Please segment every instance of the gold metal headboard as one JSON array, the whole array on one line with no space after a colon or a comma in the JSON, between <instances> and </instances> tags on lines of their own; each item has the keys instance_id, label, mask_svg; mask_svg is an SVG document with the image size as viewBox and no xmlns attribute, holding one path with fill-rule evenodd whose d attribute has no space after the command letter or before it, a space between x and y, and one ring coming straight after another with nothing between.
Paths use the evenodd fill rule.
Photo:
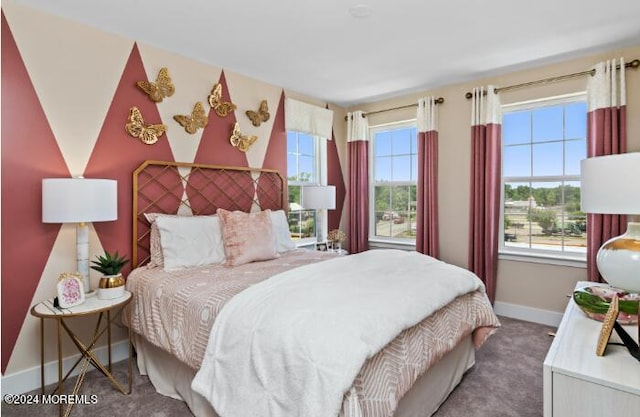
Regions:
<instances>
[{"instance_id":1,"label":"gold metal headboard","mask_svg":"<svg viewBox=\"0 0 640 417\"><path fill-rule=\"evenodd\" d=\"M149 241L150 233L150 226L143 214L148 213L181 214L188 215L206 215L215 214L217 209L252 211L269 209L273 210L286 209L285 181L277 170L254 168L221 166L191 163L152 161L144 161L133 173L133 217L132 225L133 231L132 264L134 268L148 262L150 255Z\"/></svg>"}]
</instances>

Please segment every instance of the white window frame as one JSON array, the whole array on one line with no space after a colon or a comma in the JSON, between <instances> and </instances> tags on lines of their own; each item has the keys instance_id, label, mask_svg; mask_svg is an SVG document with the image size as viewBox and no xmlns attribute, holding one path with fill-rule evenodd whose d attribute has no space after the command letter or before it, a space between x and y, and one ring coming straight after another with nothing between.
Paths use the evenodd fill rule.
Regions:
<instances>
[{"instance_id":1,"label":"white window frame","mask_svg":"<svg viewBox=\"0 0 640 417\"><path fill-rule=\"evenodd\" d=\"M410 186L413 185L417 187L417 177L415 182L408 181L385 183L377 183L374 176L375 168L375 157L374 153L375 147L375 136L376 132L386 130L406 128L416 128L416 136L417 134L417 119L410 119L371 126L369 126L369 196L369 242L372 246L383 247L400 247L404 249L415 248L416 238L401 238L380 236L376 236L375 193L375 186L380 185L389 184L401 186L406 185ZM417 176L417 165L416 168L416 178ZM417 145L416 147L416 156L417 154Z\"/></svg>"},{"instance_id":2,"label":"white window frame","mask_svg":"<svg viewBox=\"0 0 640 417\"><path fill-rule=\"evenodd\" d=\"M291 131L287 131L287 142L289 133L303 134L313 137L315 149L315 159L314 168L316 172L316 178L312 181L305 182L301 181L292 181L288 180L288 171L287 174L287 193L290 185L300 186L319 185L327 185L327 138L302 132ZM317 240L317 230L318 222L316 222L316 236L306 238L294 239L296 246L299 247L309 246L315 244ZM328 210L322 210L321 213L322 218L320 220L324 226L328 224ZM316 220L318 217L318 212L316 209ZM287 214L290 210L287 206Z\"/></svg>"},{"instance_id":3,"label":"white window frame","mask_svg":"<svg viewBox=\"0 0 640 417\"><path fill-rule=\"evenodd\" d=\"M559 251L531 248L521 248L510 246L505 246L504 231L504 210L505 198L504 193L505 183L512 182L519 182L524 177L506 177L501 174L501 189L499 235L499 259L561 265L573 267L586 268L586 252L577 252ZM576 93L502 105L502 113L537 109L543 107L587 101L586 91ZM545 182L580 181L580 175L555 176L537 176L527 177L530 182ZM502 154L504 156L504 144Z\"/></svg>"}]
</instances>

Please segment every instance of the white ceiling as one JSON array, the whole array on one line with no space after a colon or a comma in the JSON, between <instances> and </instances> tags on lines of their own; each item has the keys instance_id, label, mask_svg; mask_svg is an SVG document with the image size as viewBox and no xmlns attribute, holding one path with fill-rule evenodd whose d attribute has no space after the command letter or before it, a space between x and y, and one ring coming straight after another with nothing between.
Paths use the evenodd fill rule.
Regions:
<instances>
[{"instance_id":1,"label":"white ceiling","mask_svg":"<svg viewBox=\"0 0 640 417\"><path fill-rule=\"evenodd\" d=\"M208 0L14 0L21 3L116 33L279 86L346 107L487 76L526 67L584 55L612 48L640 44L640 0L398 0ZM371 16L357 19L349 14L349 8L355 5L368 5Z\"/></svg>"}]
</instances>

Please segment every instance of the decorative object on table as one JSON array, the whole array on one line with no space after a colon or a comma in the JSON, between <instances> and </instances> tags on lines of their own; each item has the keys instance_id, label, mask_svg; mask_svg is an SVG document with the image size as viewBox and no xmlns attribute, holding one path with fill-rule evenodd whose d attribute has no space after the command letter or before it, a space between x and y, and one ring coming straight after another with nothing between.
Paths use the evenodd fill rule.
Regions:
<instances>
[{"instance_id":1,"label":"decorative object on table","mask_svg":"<svg viewBox=\"0 0 640 417\"><path fill-rule=\"evenodd\" d=\"M132 137L140 139L144 143L148 145L155 144L158 140L158 138L164 134L167 129L167 126L163 124L146 124L138 108L136 107L130 108L130 113L125 128Z\"/></svg>"},{"instance_id":2,"label":"decorative object on table","mask_svg":"<svg viewBox=\"0 0 640 417\"><path fill-rule=\"evenodd\" d=\"M94 293L90 290L89 273L89 228L87 223L91 222L112 221L117 220L117 181L109 179L91 179L79 177L81 178L51 178L42 180L42 223L76 223L76 239L77 271L81 274L85 296L90 296Z\"/></svg>"},{"instance_id":3,"label":"decorative object on table","mask_svg":"<svg viewBox=\"0 0 640 417\"><path fill-rule=\"evenodd\" d=\"M68 308L82 304L85 300L83 278L80 273L68 273L61 273L56 284L58 304L60 308Z\"/></svg>"},{"instance_id":4,"label":"decorative object on table","mask_svg":"<svg viewBox=\"0 0 640 417\"><path fill-rule=\"evenodd\" d=\"M342 247L342 242L346 239L346 235L341 229L335 229L328 232L327 237L327 241L329 245L331 250L341 251Z\"/></svg>"},{"instance_id":5,"label":"decorative object on table","mask_svg":"<svg viewBox=\"0 0 640 417\"><path fill-rule=\"evenodd\" d=\"M259 127L262 122L268 121L270 117L270 113L268 111L268 105L267 100L262 100L258 111L247 110L245 113L251 121L254 126Z\"/></svg>"},{"instance_id":6,"label":"decorative object on table","mask_svg":"<svg viewBox=\"0 0 640 417\"><path fill-rule=\"evenodd\" d=\"M609 307L604 318L602 327L601 328L597 344L596 351L596 356L603 356L607 345L611 336L611 334L619 312L618 307L619 309L618 298L615 294L612 299Z\"/></svg>"},{"instance_id":7,"label":"decorative object on table","mask_svg":"<svg viewBox=\"0 0 640 417\"><path fill-rule=\"evenodd\" d=\"M230 102L222 102L222 86L220 83L216 83L213 88L210 95L208 96L208 100L210 107L214 109L217 115L221 117L225 117L237 108L236 105Z\"/></svg>"},{"instance_id":8,"label":"decorative object on table","mask_svg":"<svg viewBox=\"0 0 640 417\"><path fill-rule=\"evenodd\" d=\"M619 308L618 322L625 325L638 323L638 307L640 303L640 294L636 293L630 293L624 290L602 285L594 285L576 289L573 293L573 299L581 310L589 317L595 320L602 321L604 320L613 298L617 296Z\"/></svg>"},{"instance_id":9,"label":"decorative object on table","mask_svg":"<svg viewBox=\"0 0 640 417\"><path fill-rule=\"evenodd\" d=\"M614 295L611 300L610 305L604 318L600 332L596 349L596 356L603 356L609 341L613 329L615 329L623 344L634 358L640 361L640 347L636 342L626 331L621 325L617 319L619 316L619 300L617 295Z\"/></svg>"},{"instance_id":10,"label":"decorative object on table","mask_svg":"<svg viewBox=\"0 0 640 417\"><path fill-rule=\"evenodd\" d=\"M589 158L581 161L581 210L588 213L635 215L640 215L640 152L630 153ZM640 293L640 221L630 219L626 233L605 242L598 251L597 262L599 272L610 285L632 292Z\"/></svg>"},{"instance_id":11,"label":"decorative object on table","mask_svg":"<svg viewBox=\"0 0 640 417\"><path fill-rule=\"evenodd\" d=\"M118 298L124 295L125 287L125 281L120 271L129 260L124 257L120 256L117 251L113 255L106 251L105 254L101 256L97 256L97 260L91 261L92 265L91 268L102 273L103 275L100 279L99 283L98 294L98 299L111 299Z\"/></svg>"},{"instance_id":12,"label":"decorative object on table","mask_svg":"<svg viewBox=\"0 0 640 417\"><path fill-rule=\"evenodd\" d=\"M303 186L301 192L301 204L303 209L308 210L318 210L316 216L316 235L318 243L327 241L324 223L325 215L324 210L335 209L335 186L330 185L326 186L314 185L316 186Z\"/></svg>"},{"instance_id":13,"label":"decorative object on table","mask_svg":"<svg viewBox=\"0 0 640 417\"><path fill-rule=\"evenodd\" d=\"M324 243L316 243L315 246L316 250L319 251L326 252L328 251L328 247L326 242L322 242Z\"/></svg>"},{"instance_id":14,"label":"decorative object on table","mask_svg":"<svg viewBox=\"0 0 640 417\"><path fill-rule=\"evenodd\" d=\"M155 82L145 81L139 81L135 84L154 102L162 102L164 98L172 96L175 92L175 88L169 75L167 67L162 67L159 72Z\"/></svg>"},{"instance_id":15,"label":"decorative object on table","mask_svg":"<svg viewBox=\"0 0 640 417\"><path fill-rule=\"evenodd\" d=\"M254 135L243 135L240 130L238 123L236 121L230 140L231 145L235 147L239 150L243 152L247 152L247 151L252 144L255 143L258 137Z\"/></svg>"},{"instance_id":16,"label":"decorative object on table","mask_svg":"<svg viewBox=\"0 0 640 417\"><path fill-rule=\"evenodd\" d=\"M195 134L198 129L206 127L208 123L208 117L205 111L201 102L197 102L194 106L193 110L191 115L174 115L173 117L181 126L185 128L186 132L190 134Z\"/></svg>"}]
</instances>

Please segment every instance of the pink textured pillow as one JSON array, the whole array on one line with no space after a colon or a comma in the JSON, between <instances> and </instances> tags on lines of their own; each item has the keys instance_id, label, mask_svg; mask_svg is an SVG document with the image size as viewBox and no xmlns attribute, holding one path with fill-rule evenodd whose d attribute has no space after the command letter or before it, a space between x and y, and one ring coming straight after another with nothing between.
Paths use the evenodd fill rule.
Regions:
<instances>
[{"instance_id":1,"label":"pink textured pillow","mask_svg":"<svg viewBox=\"0 0 640 417\"><path fill-rule=\"evenodd\" d=\"M275 240L273 236L272 225L270 210L265 210L260 212L248 213L237 211L233 212L218 208L217 213L220 219L222 226L222 232L226 257L226 266L235 266L244 264L255 261L272 259L278 257L275 245Z\"/></svg>"}]
</instances>

